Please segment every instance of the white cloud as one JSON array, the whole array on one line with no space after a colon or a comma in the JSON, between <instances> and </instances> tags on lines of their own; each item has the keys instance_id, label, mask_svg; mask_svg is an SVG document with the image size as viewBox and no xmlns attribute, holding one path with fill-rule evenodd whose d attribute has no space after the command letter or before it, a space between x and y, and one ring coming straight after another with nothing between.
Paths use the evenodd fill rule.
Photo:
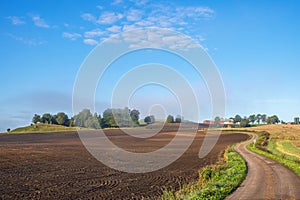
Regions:
<instances>
[{"instance_id":1,"label":"white cloud","mask_svg":"<svg viewBox=\"0 0 300 200\"><path fill-rule=\"evenodd\" d=\"M62 36L65 38L67 38L73 41L74 41L81 37L81 34L77 33L72 33L64 32Z\"/></svg>"},{"instance_id":2,"label":"white cloud","mask_svg":"<svg viewBox=\"0 0 300 200\"><path fill-rule=\"evenodd\" d=\"M103 36L105 33L106 32L104 32L99 29L93 29L95 30L88 31L84 33L84 36L87 38L91 38Z\"/></svg>"},{"instance_id":3,"label":"white cloud","mask_svg":"<svg viewBox=\"0 0 300 200\"><path fill-rule=\"evenodd\" d=\"M134 24L141 27L145 27L154 26L155 23L151 21L147 20L141 20L137 22Z\"/></svg>"},{"instance_id":4,"label":"white cloud","mask_svg":"<svg viewBox=\"0 0 300 200\"><path fill-rule=\"evenodd\" d=\"M130 48L142 48L146 47L157 48L168 48L172 49L185 50L183 51L193 48L197 48L202 47L194 42L189 38L175 32L171 32L167 29L160 29L154 28L152 29L138 29L134 31L126 32L125 32L121 34L121 38L119 38L119 42L124 41L130 43Z\"/></svg>"},{"instance_id":5,"label":"white cloud","mask_svg":"<svg viewBox=\"0 0 300 200\"><path fill-rule=\"evenodd\" d=\"M115 33L117 33L121 31L121 26L113 26L106 29L109 31Z\"/></svg>"},{"instance_id":6,"label":"white cloud","mask_svg":"<svg viewBox=\"0 0 300 200\"><path fill-rule=\"evenodd\" d=\"M130 0L136 4L134 5L141 6L145 4L148 3L149 0Z\"/></svg>"},{"instance_id":7,"label":"white cloud","mask_svg":"<svg viewBox=\"0 0 300 200\"><path fill-rule=\"evenodd\" d=\"M130 9L126 15L127 20L130 21L139 21L142 17L143 12L140 10L134 9Z\"/></svg>"},{"instance_id":8,"label":"white cloud","mask_svg":"<svg viewBox=\"0 0 300 200\"><path fill-rule=\"evenodd\" d=\"M89 13L85 13L81 15L82 18L87 21L96 22L96 17Z\"/></svg>"},{"instance_id":9,"label":"white cloud","mask_svg":"<svg viewBox=\"0 0 300 200\"><path fill-rule=\"evenodd\" d=\"M182 17L188 17L196 19L210 18L213 17L214 13L215 13L214 10L211 9L207 7L197 6L199 7L178 7L175 9L177 14Z\"/></svg>"},{"instance_id":10,"label":"white cloud","mask_svg":"<svg viewBox=\"0 0 300 200\"><path fill-rule=\"evenodd\" d=\"M11 34L9 34L10 37L15 40L27 45L34 46L41 45L46 43L46 41L44 41L36 39L30 39L18 36Z\"/></svg>"},{"instance_id":11,"label":"white cloud","mask_svg":"<svg viewBox=\"0 0 300 200\"><path fill-rule=\"evenodd\" d=\"M12 21L10 22L14 25L22 25L27 23L19 17L15 16L10 16L5 18L7 18L8 19Z\"/></svg>"},{"instance_id":12,"label":"white cloud","mask_svg":"<svg viewBox=\"0 0 300 200\"><path fill-rule=\"evenodd\" d=\"M97 21L98 24L112 24L117 21L123 18L123 15L119 13L110 12L106 12L102 14Z\"/></svg>"},{"instance_id":13,"label":"white cloud","mask_svg":"<svg viewBox=\"0 0 300 200\"><path fill-rule=\"evenodd\" d=\"M84 43L90 45L97 45L98 43L96 40L92 39L84 39Z\"/></svg>"},{"instance_id":14,"label":"white cloud","mask_svg":"<svg viewBox=\"0 0 300 200\"><path fill-rule=\"evenodd\" d=\"M99 10L103 10L105 8L103 6L99 5L97 6L96 6Z\"/></svg>"},{"instance_id":15,"label":"white cloud","mask_svg":"<svg viewBox=\"0 0 300 200\"><path fill-rule=\"evenodd\" d=\"M123 11L114 12L104 9L103 6L97 6L101 11L97 11L101 13L99 17L95 14L85 13L80 16L85 20L102 26L101 30L88 31L84 33L85 38L90 38L99 37L99 41L111 36L111 33L119 33L122 31L128 31L139 28L154 27L167 28L175 31L179 31L185 34L192 35L194 34L196 40L200 42L205 39L198 34L202 34L199 30L199 20L208 20L213 18L215 14L215 11L208 7L198 6L178 6L172 2L168 3L151 3L147 0L129 0L131 3L125 5L123 0L114 0L112 4L116 5L121 4L125 6L121 8ZM174 46L178 47L183 44L178 44Z\"/></svg>"},{"instance_id":16,"label":"white cloud","mask_svg":"<svg viewBox=\"0 0 300 200\"><path fill-rule=\"evenodd\" d=\"M113 5L117 5L122 3L124 1L122 0L115 0L110 4Z\"/></svg>"},{"instance_id":17,"label":"white cloud","mask_svg":"<svg viewBox=\"0 0 300 200\"><path fill-rule=\"evenodd\" d=\"M200 41L205 41L205 38L201 35L200 35L196 38Z\"/></svg>"},{"instance_id":18,"label":"white cloud","mask_svg":"<svg viewBox=\"0 0 300 200\"><path fill-rule=\"evenodd\" d=\"M42 19L39 15L36 15L32 16L32 19L34 23L37 27L46 28L50 28L50 26L46 23L44 19Z\"/></svg>"}]
</instances>

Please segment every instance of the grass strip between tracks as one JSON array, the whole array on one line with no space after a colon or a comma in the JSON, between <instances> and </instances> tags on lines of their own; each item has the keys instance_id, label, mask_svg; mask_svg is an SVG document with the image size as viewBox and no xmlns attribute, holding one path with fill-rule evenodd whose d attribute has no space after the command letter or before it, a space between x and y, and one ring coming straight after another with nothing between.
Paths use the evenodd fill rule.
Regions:
<instances>
[{"instance_id":1,"label":"grass strip between tracks","mask_svg":"<svg viewBox=\"0 0 300 200\"><path fill-rule=\"evenodd\" d=\"M254 134L258 134L258 138L255 144L253 143L247 145L247 148L252 151L260 155L264 156L280 163L287 167L293 171L300 177L300 160L295 160L295 157L290 156L282 153L279 153L277 149L273 147L273 143L269 141L268 132L264 132L258 133L257 132Z\"/></svg>"},{"instance_id":2,"label":"grass strip between tracks","mask_svg":"<svg viewBox=\"0 0 300 200\"><path fill-rule=\"evenodd\" d=\"M166 191L165 190L161 198L163 200L196 199L217 199L223 199L235 190L242 182L245 178L247 173L247 167L245 162L241 156L234 150L234 146L229 146L225 151L225 152L217 164L212 165L202 168L199 172L199 177L198 181L182 186L179 191Z\"/></svg>"}]
</instances>

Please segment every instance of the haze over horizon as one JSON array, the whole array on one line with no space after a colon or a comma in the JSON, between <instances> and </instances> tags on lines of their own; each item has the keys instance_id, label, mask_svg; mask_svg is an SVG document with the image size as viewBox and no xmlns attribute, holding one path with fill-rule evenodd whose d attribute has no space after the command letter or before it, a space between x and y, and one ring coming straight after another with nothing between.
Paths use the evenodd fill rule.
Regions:
<instances>
[{"instance_id":1,"label":"haze over horizon","mask_svg":"<svg viewBox=\"0 0 300 200\"><path fill-rule=\"evenodd\" d=\"M62 111L72 117L72 95L74 83L81 65L90 52L100 43L113 35L137 28L157 27L170 29L187 35L203 46L218 68L223 80L227 99L226 118L239 114L243 116L260 113L270 115L277 114L283 121L292 121L294 117L300 116L300 94L297 89L300 82L298 73L300 49L300 26L299 1L238 1L230 0L225 2L219 1L150 1L146 0L82 1L25 1L17 0L13 1L3 0L0 4L0 17L1 71L0 132L29 124L34 114L55 113ZM164 102L167 98L169 114L178 115L175 98L163 88L154 85L138 90L135 94L135 98L139 100L136 105L145 117L148 108L144 105ZM210 117L209 109L204 106L210 102L205 84L202 79L197 79L189 69L184 67L184 63L170 59L166 56L167 64L179 71L186 74L202 102L200 121ZM97 112L101 113L105 108L109 107L109 96L103 91L96 90ZM115 69L126 67L135 67L135 62L129 59L114 63ZM108 76L105 80L107 85L113 85L115 78ZM140 52L140 58L144 55L159 56L152 52Z\"/></svg>"}]
</instances>

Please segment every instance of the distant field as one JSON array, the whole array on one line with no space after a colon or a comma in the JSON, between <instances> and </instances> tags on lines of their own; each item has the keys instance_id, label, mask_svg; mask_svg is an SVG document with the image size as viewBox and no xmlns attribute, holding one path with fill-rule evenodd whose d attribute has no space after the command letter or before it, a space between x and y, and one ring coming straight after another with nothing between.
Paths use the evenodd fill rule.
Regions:
<instances>
[{"instance_id":1,"label":"distant field","mask_svg":"<svg viewBox=\"0 0 300 200\"><path fill-rule=\"evenodd\" d=\"M278 151L282 154L286 154L285 158L290 158L293 160L300 160L300 147L296 145L300 142L300 125L264 125L266 126L261 126L257 127L249 128L249 130L253 130L261 132L262 131L266 131L271 134L270 135L269 144L267 147L267 149L276 154L278 154L277 150Z\"/></svg>"},{"instance_id":2,"label":"distant field","mask_svg":"<svg viewBox=\"0 0 300 200\"><path fill-rule=\"evenodd\" d=\"M266 131L270 133L270 139L289 140L300 140L300 125L262 125L264 126L260 126L248 128L245 130L253 130L261 132L262 131Z\"/></svg>"},{"instance_id":3,"label":"distant field","mask_svg":"<svg viewBox=\"0 0 300 200\"><path fill-rule=\"evenodd\" d=\"M40 124L23 127L17 128L11 131L10 133L22 133L39 132L55 132L70 131L74 131L78 128L76 127L68 127L59 125L49 124L44 124L40 123Z\"/></svg>"}]
</instances>

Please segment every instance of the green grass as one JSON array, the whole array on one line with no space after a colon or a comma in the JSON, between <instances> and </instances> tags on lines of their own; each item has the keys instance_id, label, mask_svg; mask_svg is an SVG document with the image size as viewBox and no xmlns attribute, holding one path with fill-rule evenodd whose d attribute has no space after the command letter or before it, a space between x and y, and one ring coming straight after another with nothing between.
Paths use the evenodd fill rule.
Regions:
<instances>
[{"instance_id":1,"label":"green grass","mask_svg":"<svg viewBox=\"0 0 300 200\"><path fill-rule=\"evenodd\" d=\"M280 145L280 147L282 146L283 148L284 153L290 154L293 155L297 155L295 156L299 158L300 156L300 149L298 148L294 145L293 145L292 141L288 140L283 140L285 141L278 141L278 145ZM282 149L280 148L279 148L277 149L280 150Z\"/></svg>"},{"instance_id":2,"label":"green grass","mask_svg":"<svg viewBox=\"0 0 300 200\"><path fill-rule=\"evenodd\" d=\"M284 141L279 141L271 139L271 141L270 139L266 148L269 151L273 154L277 156L285 158L285 159L297 162L300 164L300 160L299 158L300 154L294 153L296 154L288 154L287 151L289 151L285 149L287 147L285 147L279 148L278 145L279 142L280 144ZM289 142L291 141L286 141ZM283 149L281 148L285 148Z\"/></svg>"},{"instance_id":3,"label":"green grass","mask_svg":"<svg viewBox=\"0 0 300 200\"><path fill-rule=\"evenodd\" d=\"M291 156L284 154L283 153L278 151L275 145L274 141L270 140L269 142L269 136L265 133L255 133L259 135L256 144L252 143L247 146L248 149L254 152L271 159L280 163L287 167L293 171L300 177L300 161Z\"/></svg>"},{"instance_id":4,"label":"green grass","mask_svg":"<svg viewBox=\"0 0 300 200\"><path fill-rule=\"evenodd\" d=\"M10 133L24 133L41 132L57 132L74 131L78 129L75 127L68 127L59 125L49 124L44 124L40 123L40 124L17 128L9 132Z\"/></svg>"},{"instance_id":5,"label":"green grass","mask_svg":"<svg viewBox=\"0 0 300 200\"><path fill-rule=\"evenodd\" d=\"M235 190L242 182L245 178L247 173L247 169L245 161L242 158L233 148L233 146L227 148L224 154L224 157L220 160L218 164L212 165L202 168L199 172L199 181L185 185L177 192L173 191L164 191L164 192L161 198L163 200L168 200L191 199L195 200L200 199L207 199L214 200L223 199Z\"/></svg>"}]
</instances>

